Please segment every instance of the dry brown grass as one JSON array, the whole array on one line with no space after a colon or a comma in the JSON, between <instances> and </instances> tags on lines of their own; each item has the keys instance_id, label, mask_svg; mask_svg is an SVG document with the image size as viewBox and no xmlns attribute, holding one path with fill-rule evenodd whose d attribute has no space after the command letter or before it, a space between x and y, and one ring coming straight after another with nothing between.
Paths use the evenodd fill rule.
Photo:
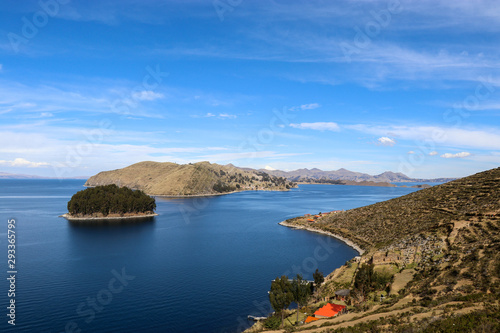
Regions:
<instances>
[{"instance_id":1,"label":"dry brown grass","mask_svg":"<svg viewBox=\"0 0 500 333\"><path fill-rule=\"evenodd\" d=\"M146 161L138 163L121 169L102 172L88 179L85 186L93 186L114 184L142 190L150 195L165 196L185 196L210 195L245 190L286 190L296 185L282 178L272 176L253 170L243 170L229 165L225 166L203 162L181 165L167 162L163 163ZM218 191L215 184L220 184L224 189Z\"/></svg>"}]
</instances>

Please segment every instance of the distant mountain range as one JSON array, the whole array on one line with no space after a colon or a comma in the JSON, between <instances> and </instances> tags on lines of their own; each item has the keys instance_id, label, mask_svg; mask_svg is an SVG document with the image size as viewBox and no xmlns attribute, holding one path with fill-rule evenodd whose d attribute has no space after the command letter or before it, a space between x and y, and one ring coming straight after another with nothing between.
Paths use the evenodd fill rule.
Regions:
<instances>
[{"instance_id":1,"label":"distant mountain range","mask_svg":"<svg viewBox=\"0 0 500 333\"><path fill-rule=\"evenodd\" d=\"M56 177L47 177L31 175L19 174L14 174L10 173L0 172L0 179L59 179ZM86 179L89 177L83 176L81 177L77 177L63 178L66 179Z\"/></svg>"},{"instance_id":2,"label":"distant mountain range","mask_svg":"<svg viewBox=\"0 0 500 333\"><path fill-rule=\"evenodd\" d=\"M378 175L370 175L365 173L355 172L342 168L335 171L324 171L316 168L310 169L305 168L292 171L288 171L260 169L259 171L265 172L273 176L282 177L294 182L309 182L312 180L342 180L360 182L366 181L377 182L386 182L390 183L395 182L446 182L457 179L455 178L418 179L408 177L402 173L396 173L388 171Z\"/></svg>"},{"instance_id":3,"label":"distant mountain range","mask_svg":"<svg viewBox=\"0 0 500 333\"><path fill-rule=\"evenodd\" d=\"M0 172L0 179L42 179L43 177L31 175L18 174L14 174L2 172Z\"/></svg>"},{"instance_id":4,"label":"distant mountain range","mask_svg":"<svg viewBox=\"0 0 500 333\"><path fill-rule=\"evenodd\" d=\"M446 182L457 179L455 178L445 178L427 179L411 178L402 173L396 173L389 171L387 171L378 175L372 175L348 170L343 168L333 171L324 171L316 168L310 169L305 168L292 171L273 170L263 169L257 170L249 168L236 167L231 164L229 164L225 167L242 169L243 170L253 172L257 171L266 173L273 176L285 178L293 182L313 182L316 180L338 180L360 182L384 182L388 183L399 182ZM0 179L57 179L54 177L46 177L31 175L19 174L15 174L0 172ZM82 176L80 177L71 177L67 179L87 179L90 177Z\"/></svg>"}]
</instances>

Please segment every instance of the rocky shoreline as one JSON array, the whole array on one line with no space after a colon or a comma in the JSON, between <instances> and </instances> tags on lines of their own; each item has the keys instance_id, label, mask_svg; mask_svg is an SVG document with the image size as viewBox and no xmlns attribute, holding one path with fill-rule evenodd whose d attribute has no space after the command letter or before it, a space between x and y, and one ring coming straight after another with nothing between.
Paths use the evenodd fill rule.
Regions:
<instances>
[{"instance_id":1,"label":"rocky shoreline","mask_svg":"<svg viewBox=\"0 0 500 333\"><path fill-rule=\"evenodd\" d=\"M277 224L290 228L297 229L301 229L330 236L340 240L346 244L347 245L356 250L359 254L360 255L362 255L366 252L361 247L350 240L339 235L326 231L314 228L287 223L286 221L283 221Z\"/></svg>"},{"instance_id":2,"label":"rocky shoreline","mask_svg":"<svg viewBox=\"0 0 500 333\"><path fill-rule=\"evenodd\" d=\"M71 214L66 213L66 214L61 215L58 217L62 217L70 221L92 221L113 220L135 219L148 218L158 216L156 213L152 214L133 215L129 216L122 216L90 217L76 217L69 215Z\"/></svg>"}]
</instances>

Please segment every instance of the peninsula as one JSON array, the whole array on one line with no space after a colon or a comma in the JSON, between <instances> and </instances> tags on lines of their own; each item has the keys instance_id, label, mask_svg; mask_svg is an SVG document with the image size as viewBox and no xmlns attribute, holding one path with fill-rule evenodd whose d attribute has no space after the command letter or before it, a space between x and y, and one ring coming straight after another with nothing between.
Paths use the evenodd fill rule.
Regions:
<instances>
[{"instance_id":1,"label":"peninsula","mask_svg":"<svg viewBox=\"0 0 500 333\"><path fill-rule=\"evenodd\" d=\"M421 190L398 198L347 211L335 211L313 215L309 214L284 221L281 225L328 234L343 240L361 254L330 274L317 289L304 310L286 310L289 317L287 331L294 330L304 332L450 332L469 331L473 327L485 332L497 332L500 328L500 194L500 167L467 177ZM310 314L324 306L326 301L346 307L344 313L339 315L308 317L303 312ZM247 331L258 332L272 326L271 320L258 323ZM307 323L302 324L292 319L296 316Z\"/></svg>"},{"instance_id":2,"label":"peninsula","mask_svg":"<svg viewBox=\"0 0 500 333\"><path fill-rule=\"evenodd\" d=\"M186 196L196 196L217 195L241 191L253 190L285 191L298 186L282 177L273 176L257 170L244 170L231 165L221 165L204 162L181 165L174 163L145 161L121 169L102 172L88 179L84 186L90 187L114 184L120 187L126 187L143 191L151 196L169 196L173 197Z\"/></svg>"}]
</instances>

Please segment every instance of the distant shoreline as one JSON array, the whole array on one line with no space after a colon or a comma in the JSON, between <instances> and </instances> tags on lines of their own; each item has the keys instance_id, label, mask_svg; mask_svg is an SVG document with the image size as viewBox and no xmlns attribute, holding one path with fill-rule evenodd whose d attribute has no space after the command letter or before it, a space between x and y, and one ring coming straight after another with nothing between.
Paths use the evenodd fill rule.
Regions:
<instances>
[{"instance_id":1,"label":"distant shoreline","mask_svg":"<svg viewBox=\"0 0 500 333\"><path fill-rule=\"evenodd\" d=\"M244 192L264 192L262 191L269 192L286 192L290 191L290 189L278 190L271 190L264 189L260 190L245 190L226 192L222 193L206 194L184 195L161 195L145 193L147 194L154 197L165 198L182 198L201 197L221 196L224 195L237 193Z\"/></svg>"},{"instance_id":2,"label":"distant shoreline","mask_svg":"<svg viewBox=\"0 0 500 333\"><path fill-rule=\"evenodd\" d=\"M158 216L158 214L157 213L151 214L146 214L127 216L117 216L95 217L74 217L72 216L68 213L61 215L58 217L62 217L69 221L92 221L113 220L134 219L148 218Z\"/></svg>"},{"instance_id":3,"label":"distant shoreline","mask_svg":"<svg viewBox=\"0 0 500 333\"><path fill-rule=\"evenodd\" d=\"M297 182L297 184L302 185L328 185L347 186L363 186L384 187L400 187L396 185L391 183L383 182L364 182L346 181L346 183L335 184L333 183L325 183L305 182Z\"/></svg>"},{"instance_id":4,"label":"distant shoreline","mask_svg":"<svg viewBox=\"0 0 500 333\"><path fill-rule=\"evenodd\" d=\"M434 185L430 185L426 183L425 184L411 185L397 185L392 183L384 182L377 182L365 181L361 182L349 181L348 182L341 184L325 183L303 182L297 182L298 185L326 185L349 186L362 186L381 187L404 188L424 188L431 187ZM413 182L406 182L409 183L415 183ZM428 182L431 183L433 182Z\"/></svg>"},{"instance_id":5,"label":"distant shoreline","mask_svg":"<svg viewBox=\"0 0 500 333\"><path fill-rule=\"evenodd\" d=\"M183 195L167 195L157 194L145 193L148 195L153 197L164 198L189 198L218 196L236 193L245 192L260 192L264 191L269 192L287 192L291 190L291 189L274 190L266 189L261 189L257 190L243 190L220 193L206 194ZM82 185L87 188L93 188L97 186ZM297 188L299 187L294 187Z\"/></svg>"},{"instance_id":6,"label":"distant shoreline","mask_svg":"<svg viewBox=\"0 0 500 333\"><path fill-rule=\"evenodd\" d=\"M296 225L283 221L277 224L294 229L300 229L308 231L326 235L337 239L341 241L358 252L360 254L358 255L363 255L366 251L352 241L346 238L336 234L323 230L313 228L299 225Z\"/></svg>"}]
</instances>

